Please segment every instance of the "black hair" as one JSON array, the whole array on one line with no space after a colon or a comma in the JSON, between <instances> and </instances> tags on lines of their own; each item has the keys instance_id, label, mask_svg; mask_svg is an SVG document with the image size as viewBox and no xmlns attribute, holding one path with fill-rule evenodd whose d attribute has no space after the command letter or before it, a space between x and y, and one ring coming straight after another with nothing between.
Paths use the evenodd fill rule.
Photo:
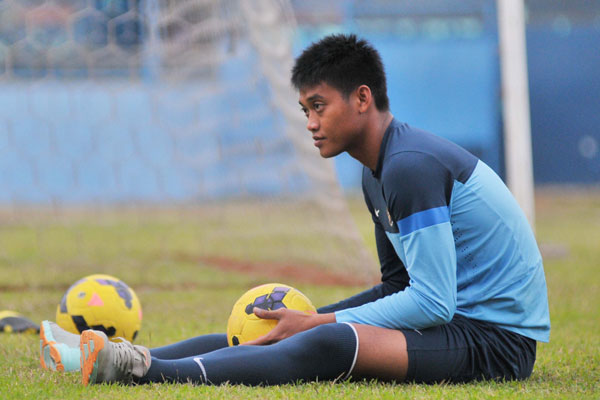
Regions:
<instances>
[{"instance_id":1,"label":"black hair","mask_svg":"<svg viewBox=\"0 0 600 400\"><path fill-rule=\"evenodd\" d=\"M361 85L366 85L370 88L374 98L376 108L380 111L389 111L389 102L387 91L385 71L378 51L364 39L359 39L353 34L333 34L325 37L306 48L296 60L292 72L291 82L296 89L312 87L321 83L325 83L340 91L347 99L352 91Z\"/></svg>"}]
</instances>

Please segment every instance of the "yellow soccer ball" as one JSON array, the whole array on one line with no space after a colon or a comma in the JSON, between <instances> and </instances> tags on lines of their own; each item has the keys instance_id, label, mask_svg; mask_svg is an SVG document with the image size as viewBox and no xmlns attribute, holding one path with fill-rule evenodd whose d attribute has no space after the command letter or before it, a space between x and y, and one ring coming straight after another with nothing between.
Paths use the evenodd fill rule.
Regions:
<instances>
[{"instance_id":1,"label":"yellow soccer ball","mask_svg":"<svg viewBox=\"0 0 600 400\"><path fill-rule=\"evenodd\" d=\"M97 274L85 277L74 283L66 292L57 308L56 321L59 326L72 333L79 334L85 330L90 329L103 331L111 340L118 337L122 337L129 341L134 341L141 327L142 315L141 305L135 292L122 281L112 276Z\"/></svg>"},{"instance_id":2,"label":"yellow soccer ball","mask_svg":"<svg viewBox=\"0 0 600 400\"><path fill-rule=\"evenodd\" d=\"M267 310L276 310L281 308L285 308L303 311L309 313L316 313L316 309L311 302L306 296L296 289L287 285L278 283L269 283L251 289L239 298L233 307L231 314L228 321L227 332L227 337L229 346L235 346L258 338L266 334L276 326L277 322L276 320L261 319L253 313L253 308L255 307Z\"/></svg>"}]
</instances>

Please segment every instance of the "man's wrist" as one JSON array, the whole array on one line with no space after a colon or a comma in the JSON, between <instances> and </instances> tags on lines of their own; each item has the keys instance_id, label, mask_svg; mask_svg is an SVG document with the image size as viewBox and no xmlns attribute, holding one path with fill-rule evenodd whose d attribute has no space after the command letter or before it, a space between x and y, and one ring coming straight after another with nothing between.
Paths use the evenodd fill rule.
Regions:
<instances>
[{"instance_id":1,"label":"man's wrist","mask_svg":"<svg viewBox=\"0 0 600 400\"><path fill-rule=\"evenodd\" d=\"M318 314L314 314L313 316L314 326L316 326L329 323L335 323L336 321L335 313L331 312L333 313Z\"/></svg>"}]
</instances>

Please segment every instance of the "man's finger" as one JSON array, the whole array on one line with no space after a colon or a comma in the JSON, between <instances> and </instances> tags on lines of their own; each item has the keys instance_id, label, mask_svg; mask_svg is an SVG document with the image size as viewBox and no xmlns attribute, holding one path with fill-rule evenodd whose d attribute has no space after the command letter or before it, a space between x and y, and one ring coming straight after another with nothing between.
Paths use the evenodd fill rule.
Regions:
<instances>
[{"instance_id":1,"label":"man's finger","mask_svg":"<svg viewBox=\"0 0 600 400\"><path fill-rule=\"evenodd\" d=\"M256 316L263 319L275 319L277 320L281 318L281 311L279 310L266 310L255 307L254 307L253 311Z\"/></svg>"},{"instance_id":2,"label":"man's finger","mask_svg":"<svg viewBox=\"0 0 600 400\"><path fill-rule=\"evenodd\" d=\"M244 343L241 345L267 345L272 343L272 341L269 337L269 334L267 334L255 339Z\"/></svg>"}]
</instances>

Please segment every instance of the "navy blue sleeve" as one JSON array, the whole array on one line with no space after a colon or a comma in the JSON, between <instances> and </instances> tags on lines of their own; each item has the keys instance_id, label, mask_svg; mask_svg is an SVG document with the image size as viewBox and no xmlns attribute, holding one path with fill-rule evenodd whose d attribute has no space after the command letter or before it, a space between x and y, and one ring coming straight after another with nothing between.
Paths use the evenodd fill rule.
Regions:
<instances>
[{"instance_id":1,"label":"navy blue sleeve","mask_svg":"<svg viewBox=\"0 0 600 400\"><path fill-rule=\"evenodd\" d=\"M322 307L318 309L318 313L328 313L362 305L403 290L409 283L409 277L405 267L395 251L379 221L375 216L371 202L365 190L365 201L373 220L375 228L374 230L378 255L382 277L382 283L342 301Z\"/></svg>"},{"instance_id":2,"label":"navy blue sleeve","mask_svg":"<svg viewBox=\"0 0 600 400\"><path fill-rule=\"evenodd\" d=\"M317 312L321 314L334 312L350 308L359 306L376 300L385 296L384 294L384 284L382 283L348 298L335 303L324 306L317 309Z\"/></svg>"},{"instance_id":3,"label":"navy blue sleeve","mask_svg":"<svg viewBox=\"0 0 600 400\"><path fill-rule=\"evenodd\" d=\"M380 224L376 222L375 227L375 236L378 255L381 267L382 279L383 284L388 286L394 289L386 291L382 297L398 291L402 290L409 285L409 275L403 263L396 253L392 244Z\"/></svg>"},{"instance_id":4,"label":"navy blue sleeve","mask_svg":"<svg viewBox=\"0 0 600 400\"><path fill-rule=\"evenodd\" d=\"M359 306L376 300L397 292L402 291L409 283L409 276L402 262L395 252L391 243L380 225L376 222L375 227L375 235L379 259L381 264L382 282L369 289L336 303L325 306L318 309L318 313L328 313Z\"/></svg>"}]
</instances>

